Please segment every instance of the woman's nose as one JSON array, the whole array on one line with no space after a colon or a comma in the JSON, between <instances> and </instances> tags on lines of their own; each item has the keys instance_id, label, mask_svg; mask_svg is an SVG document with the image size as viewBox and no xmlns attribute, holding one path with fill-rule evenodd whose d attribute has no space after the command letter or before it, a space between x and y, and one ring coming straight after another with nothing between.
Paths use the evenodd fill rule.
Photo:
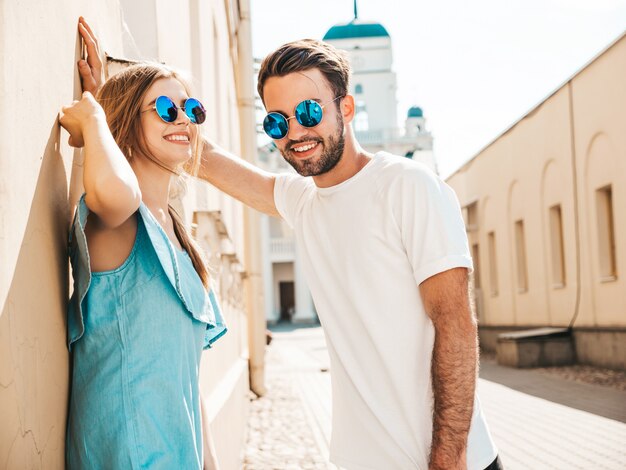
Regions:
<instances>
[{"instance_id":1,"label":"woman's nose","mask_svg":"<svg viewBox=\"0 0 626 470\"><path fill-rule=\"evenodd\" d=\"M178 108L178 114L176 119L174 122L175 125L180 125L185 124L183 125L188 125L191 121L190 119L182 108Z\"/></svg>"}]
</instances>

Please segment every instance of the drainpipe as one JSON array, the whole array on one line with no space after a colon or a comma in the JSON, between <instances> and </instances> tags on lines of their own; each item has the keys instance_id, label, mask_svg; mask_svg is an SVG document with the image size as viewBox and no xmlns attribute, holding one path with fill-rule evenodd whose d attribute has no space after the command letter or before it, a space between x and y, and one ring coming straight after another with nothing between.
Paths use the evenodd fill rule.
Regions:
<instances>
[{"instance_id":1,"label":"drainpipe","mask_svg":"<svg viewBox=\"0 0 626 470\"><path fill-rule=\"evenodd\" d=\"M567 85L568 89L570 132L571 158L572 164L573 186L574 208L575 237L576 255L576 291L574 311L568 327L572 338L574 338L573 331L574 324L579 314L580 309L581 287L581 268L580 243L579 204L577 168L577 162L575 134L576 133L574 117L573 87L571 79Z\"/></svg>"},{"instance_id":2,"label":"drainpipe","mask_svg":"<svg viewBox=\"0 0 626 470\"><path fill-rule=\"evenodd\" d=\"M244 260L246 272L244 282L248 324L249 367L250 375L250 389L260 397L266 393L264 373L264 361L266 341L266 318L263 297L261 226L261 214L245 205L244 210ZM241 149L242 158L257 166L257 143L251 30L250 9L250 0L239 0L239 12L240 18L237 37L237 72L238 102L240 121Z\"/></svg>"}]
</instances>

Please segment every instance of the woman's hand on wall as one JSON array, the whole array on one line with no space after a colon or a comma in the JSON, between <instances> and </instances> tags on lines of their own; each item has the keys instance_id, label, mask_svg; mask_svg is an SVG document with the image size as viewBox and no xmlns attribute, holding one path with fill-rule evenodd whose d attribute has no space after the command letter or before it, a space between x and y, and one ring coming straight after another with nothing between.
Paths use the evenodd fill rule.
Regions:
<instances>
[{"instance_id":1,"label":"woman's hand on wall","mask_svg":"<svg viewBox=\"0 0 626 470\"><path fill-rule=\"evenodd\" d=\"M71 105L62 107L59 116L59 123L70 133L69 141L69 145L76 147L83 147L84 143L83 135L86 127L91 123L96 123L99 119L106 121L104 112L91 93L86 91L83 94L81 101L74 101Z\"/></svg>"},{"instance_id":2,"label":"woman's hand on wall","mask_svg":"<svg viewBox=\"0 0 626 470\"><path fill-rule=\"evenodd\" d=\"M77 62L78 70L81 77L83 91L89 91L94 97L101 86L102 86L103 66L100 55L98 40L88 24L83 17L80 17L78 24L79 33L83 39L87 54L86 60L82 59Z\"/></svg>"}]
</instances>

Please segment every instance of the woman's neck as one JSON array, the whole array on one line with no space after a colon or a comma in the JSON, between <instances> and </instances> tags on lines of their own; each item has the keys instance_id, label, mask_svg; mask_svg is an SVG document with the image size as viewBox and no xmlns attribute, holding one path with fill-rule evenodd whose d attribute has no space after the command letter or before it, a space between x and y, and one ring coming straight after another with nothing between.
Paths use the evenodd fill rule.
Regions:
<instances>
[{"instance_id":1,"label":"woman's neck","mask_svg":"<svg viewBox=\"0 0 626 470\"><path fill-rule=\"evenodd\" d=\"M170 187L172 174L166 170L161 168L149 160L140 157L135 159L130 163L137 177L142 194L142 201L148 206L155 217L162 223L166 223L170 217L168 212Z\"/></svg>"}]
</instances>

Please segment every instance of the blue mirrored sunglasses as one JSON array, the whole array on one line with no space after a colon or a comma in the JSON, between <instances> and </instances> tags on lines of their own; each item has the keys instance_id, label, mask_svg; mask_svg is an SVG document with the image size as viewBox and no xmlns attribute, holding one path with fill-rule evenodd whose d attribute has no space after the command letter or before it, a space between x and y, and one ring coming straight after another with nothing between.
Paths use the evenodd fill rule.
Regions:
<instances>
[{"instance_id":1,"label":"blue mirrored sunglasses","mask_svg":"<svg viewBox=\"0 0 626 470\"><path fill-rule=\"evenodd\" d=\"M155 110L160 118L167 123L174 123L178 117L178 110L181 109L185 113L192 123L197 124L202 124L206 119L206 110L200 101L194 98L188 98L181 107L176 106L173 100L167 96L161 95L156 99L153 107L145 111Z\"/></svg>"},{"instance_id":2,"label":"blue mirrored sunglasses","mask_svg":"<svg viewBox=\"0 0 626 470\"><path fill-rule=\"evenodd\" d=\"M263 127L267 135L274 140L278 140L283 138L287 135L289 127L289 120L294 118L303 126L309 128L316 126L322 121L323 115L323 107L343 97L341 95L326 103L321 104L314 100L310 99L300 102L295 108L293 116L287 117L278 112L271 112L266 115L263 121Z\"/></svg>"}]
</instances>

